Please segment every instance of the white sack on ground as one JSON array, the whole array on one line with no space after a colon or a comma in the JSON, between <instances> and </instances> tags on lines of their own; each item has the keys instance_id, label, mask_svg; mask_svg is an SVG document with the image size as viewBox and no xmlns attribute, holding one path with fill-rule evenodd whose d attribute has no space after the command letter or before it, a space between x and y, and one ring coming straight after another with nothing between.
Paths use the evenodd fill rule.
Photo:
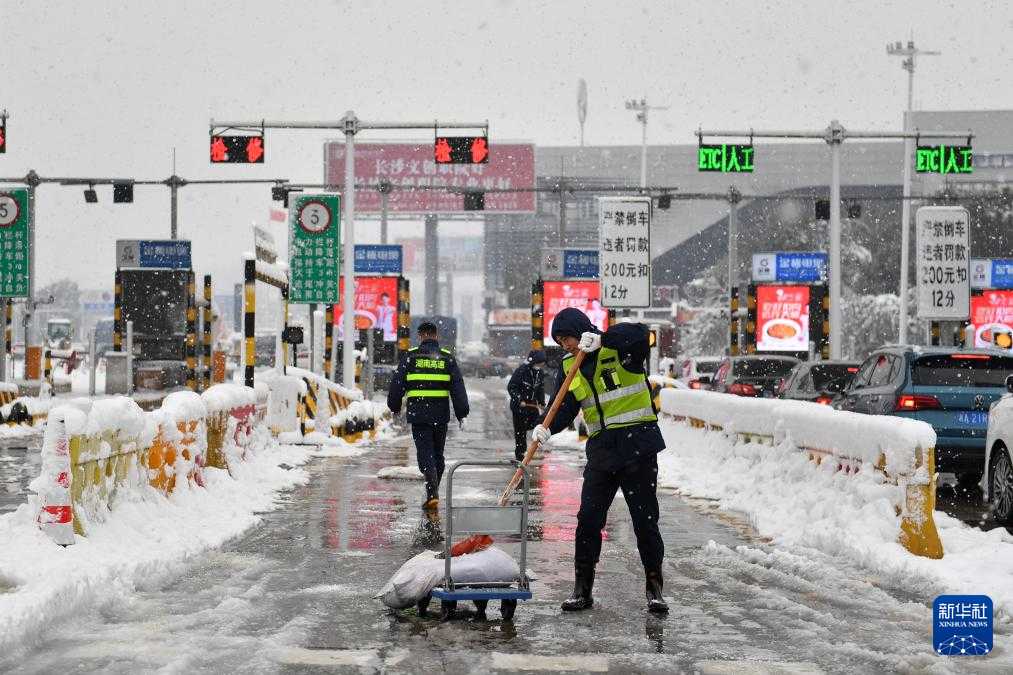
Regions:
<instances>
[{"instance_id":1,"label":"white sack on ground","mask_svg":"<svg viewBox=\"0 0 1013 675\"><path fill-rule=\"evenodd\" d=\"M442 583L445 571L445 560L437 558L438 551L423 551L409 560L396 572L375 597L392 609L403 609L414 605ZM451 574L456 584L475 584L499 582L514 582L519 579L520 571L518 564L509 554L493 546L482 551L451 558Z\"/></svg>"}]
</instances>

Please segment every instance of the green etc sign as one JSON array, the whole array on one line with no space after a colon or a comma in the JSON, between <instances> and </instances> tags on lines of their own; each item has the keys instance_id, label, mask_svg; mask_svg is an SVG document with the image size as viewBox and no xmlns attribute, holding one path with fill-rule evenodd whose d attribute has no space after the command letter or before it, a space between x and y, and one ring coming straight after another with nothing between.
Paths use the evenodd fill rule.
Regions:
<instances>
[{"instance_id":1,"label":"green etc sign","mask_svg":"<svg viewBox=\"0 0 1013 675\"><path fill-rule=\"evenodd\" d=\"M971 146L948 146L944 145L934 146L924 146L918 145L916 151L915 167L917 173L962 174L972 173L973 169L972 163L973 155Z\"/></svg>"},{"instance_id":2,"label":"green etc sign","mask_svg":"<svg viewBox=\"0 0 1013 675\"><path fill-rule=\"evenodd\" d=\"M745 145L741 144L728 144L706 145L701 144L698 149L698 170L702 172L743 173L753 173L753 155L754 149L752 144Z\"/></svg>"}]
</instances>

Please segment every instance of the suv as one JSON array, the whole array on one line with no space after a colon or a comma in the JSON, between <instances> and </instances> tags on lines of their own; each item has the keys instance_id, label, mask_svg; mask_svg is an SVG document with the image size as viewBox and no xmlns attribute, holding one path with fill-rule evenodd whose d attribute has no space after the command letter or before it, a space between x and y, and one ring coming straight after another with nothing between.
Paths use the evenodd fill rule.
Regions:
<instances>
[{"instance_id":1,"label":"suv","mask_svg":"<svg viewBox=\"0 0 1013 675\"><path fill-rule=\"evenodd\" d=\"M835 394L839 393L847 387L859 369L860 362L822 360L803 362L795 366L779 390L778 397L784 399L808 401L827 405L831 404Z\"/></svg>"},{"instance_id":2,"label":"suv","mask_svg":"<svg viewBox=\"0 0 1013 675\"><path fill-rule=\"evenodd\" d=\"M720 364L710 385L710 390L748 397L773 397L776 393L778 385L800 361L796 358L785 356L754 355L748 356L726 357Z\"/></svg>"},{"instance_id":3,"label":"suv","mask_svg":"<svg viewBox=\"0 0 1013 675\"><path fill-rule=\"evenodd\" d=\"M869 414L892 415L921 420L931 425L937 434L935 453L937 471L954 473L962 486L971 486L979 482L983 472L989 407L1004 394L1006 377L1013 372L1013 355L997 350L963 350L957 348L890 346L877 350L864 361L851 384L834 403L835 408Z\"/></svg>"}]
</instances>

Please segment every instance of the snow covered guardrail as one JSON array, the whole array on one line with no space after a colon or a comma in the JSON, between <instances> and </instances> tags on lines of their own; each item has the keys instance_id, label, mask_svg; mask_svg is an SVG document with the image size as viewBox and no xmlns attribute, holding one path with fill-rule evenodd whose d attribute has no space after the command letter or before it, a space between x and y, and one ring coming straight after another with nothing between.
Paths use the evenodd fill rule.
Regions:
<instances>
[{"instance_id":1,"label":"snow covered guardrail","mask_svg":"<svg viewBox=\"0 0 1013 675\"><path fill-rule=\"evenodd\" d=\"M894 507L901 520L898 542L913 554L930 558L942 558L943 551L933 517L935 502L934 432L930 425L919 421L889 416L874 416L835 410L826 406L806 402L748 398L697 390L663 389L660 393L661 413L696 428L718 431L739 442L796 448L818 466L830 461L834 470L848 474L871 471L899 488Z\"/></svg>"},{"instance_id":2,"label":"snow covered guardrail","mask_svg":"<svg viewBox=\"0 0 1013 675\"><path fill-rule=\"evenodd\" d=\"M310 432L342 438L349 443L359 442L367 432L374 438L380 419L384 419L390 414L384 407L365 400L360 390L350 389L304 369L291 367L287 369L288 378L298 378L301 382L297 413L299 418L300 431L304 437Z\"/></svg>"},{"instance_id":3,"label":"snow covered guardrail","mask_svg":"<svg viewBox=\"0 0 1013 675\"><path fill-rule=\"evenodd\" d=\"M200 395L187 391L170 394L156 411L144 412L131 398L117 397L95 401L76 399L71 405L54 407L50 412L42 449L42 471L29 487L40 496L37 523L58 545L74 544L74 533L84 536L92 525L105 519L116 493L154 489L169 496L181 481L203 488L202 468L207 464L228 470L231 463L244 459L245 448L264 412L256 391L236 385L217 385Z\"/></svg>"}]
</instances>

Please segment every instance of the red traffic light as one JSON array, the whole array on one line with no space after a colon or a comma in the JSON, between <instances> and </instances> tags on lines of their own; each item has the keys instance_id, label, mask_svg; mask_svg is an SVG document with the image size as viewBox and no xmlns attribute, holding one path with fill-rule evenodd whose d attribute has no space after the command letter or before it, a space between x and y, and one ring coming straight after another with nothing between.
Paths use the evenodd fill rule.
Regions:
<instances>
[{"instance_id":1,"label":"red traffic light","mask_svg":"<svg viewBox=\"0 0 1013 675\"><path fill-rule=\"evenodd\" d=\"M0 124L0 153L6 153L6 118L4 118L1 126Z\"/></svg>"},{"instance_id":2,"label":"red traffic light","mask_svg":"<svg viewBox=\"0 0 1013 675\"><path fill-rule=\"evenodd\" d=\"M436 137L434 148L434 159L437 164L470 164L487 163L489 155L488 141L485 136L479 137Z\"/></svg>"},{"instance_id":3,"label":"red traffic light","mask_svg":"<svg viewBox=\"0 0 1013 675\"><path fill-rule=\"evenodd\" d=\"M263 163L265 154L264 137L259 135L255 136L237 135L239 136L211 136L210 159L211 163Z\"/></svg>"}]
</instances>

